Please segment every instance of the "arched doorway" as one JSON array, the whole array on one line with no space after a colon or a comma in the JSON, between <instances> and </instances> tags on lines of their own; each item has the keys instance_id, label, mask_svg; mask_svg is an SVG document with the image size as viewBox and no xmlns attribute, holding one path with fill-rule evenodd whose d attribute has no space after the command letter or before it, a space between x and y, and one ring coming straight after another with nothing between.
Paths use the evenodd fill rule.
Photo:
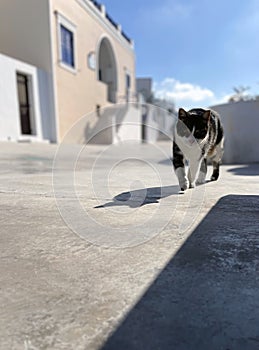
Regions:
<instances>
[{"instance_id":1,"label":"arched doorway","mask_svg":"<svg viewBox=\"0 0 259 350\"><path fill-rule=\"evenodd\" d=\"M98 55L98 79L106 84L107 84L107 99L109 102L116 103L117 96L117 69L115 57L113 49L110 42L108 38L103 38L100 43Z\"/></svg>"}]
</instances>

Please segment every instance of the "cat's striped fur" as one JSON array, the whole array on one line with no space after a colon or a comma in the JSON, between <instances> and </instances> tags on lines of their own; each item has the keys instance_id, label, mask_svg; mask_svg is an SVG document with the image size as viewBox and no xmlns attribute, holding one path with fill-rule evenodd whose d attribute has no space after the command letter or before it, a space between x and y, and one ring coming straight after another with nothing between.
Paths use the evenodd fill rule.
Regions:
<instances>
[{"instance_id":1,"label":"cat's striped fur","mask_svg":"<svg viewBox=\"0 0 259 350\"><path fill-rule=\"evenodd\" d=\"M213 181L218 180L220 164L223 154L223 139L224 141L223 128L218 113L212 110L206 110L199 108L192 109L187 112L180 107L178 115L178 120L174 131L173 154L173 165L182 191L186 190L188 186L193 188L195 184L204 184L207 171L207 159L212 160L213 172L211 179ZM189 168L188 173L186 176L185 167L186 159L189 163Z\"/></svg>"}]
</instances>

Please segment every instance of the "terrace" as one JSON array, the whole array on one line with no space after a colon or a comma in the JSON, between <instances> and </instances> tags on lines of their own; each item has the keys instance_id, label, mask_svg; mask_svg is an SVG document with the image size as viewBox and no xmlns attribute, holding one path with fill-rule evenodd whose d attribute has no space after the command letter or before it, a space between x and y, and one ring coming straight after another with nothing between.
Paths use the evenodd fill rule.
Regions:
<instances>
[{"instance_id":1,"label":"terrace","mask_svg":"<svg viewBox=\"0 0 259 350\"><path fill-rule=\"evenodd\" d=\"M179 195L177 181L171 169L170 155L171 143L148 145L125 143L104 148L100 146L87 146L1 143L0 159L1 227L1 344L3 349L75 349L104 350L113 349L216 350L220 349L253 350L258 349L259 300L258 296L259 230L258 214L259 198L258 193L259 165L255 164L223 166L220 180L187 191L185 195ZM53 160L57 151L53 174Z\"/></svg>"}]
</instances>

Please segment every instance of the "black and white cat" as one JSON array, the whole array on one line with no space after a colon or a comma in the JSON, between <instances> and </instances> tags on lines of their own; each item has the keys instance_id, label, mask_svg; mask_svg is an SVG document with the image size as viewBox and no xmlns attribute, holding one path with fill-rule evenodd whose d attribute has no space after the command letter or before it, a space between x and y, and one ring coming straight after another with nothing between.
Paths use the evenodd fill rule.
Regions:
<instances>
[{"instance_id":1,"label":"black and white cat","mask_svg":"<svg viewBox=\"0 0 259 350\"><path fill-rule=\"evenodd\" d=\"M219 176L219 170L220 164L223 154L223 144L224 140L223 129L218 113L212 110L206 110L199 108L192 109L187 112L182 108L180 108L178 114L178 118L174 132L173 153L173 164L179 183L182 192L189 188L193 188L197 184L205 183L205 181L207 170L207 159L212 160L213 172L211 179L213 181L217 180ZM189 163L188 175L186 175L185 166L186 159Z\"/></svg>"}]
</instances>

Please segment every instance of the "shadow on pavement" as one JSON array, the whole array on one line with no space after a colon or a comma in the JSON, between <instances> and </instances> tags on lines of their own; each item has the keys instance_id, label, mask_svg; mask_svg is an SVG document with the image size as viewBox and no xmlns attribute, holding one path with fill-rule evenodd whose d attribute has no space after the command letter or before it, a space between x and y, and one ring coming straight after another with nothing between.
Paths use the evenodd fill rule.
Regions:
<instances>
[{"instance_id":1,"label":"shadow on pavement","mask_svg":"<svg viewBox=\"0 0 259 350\"><path fill-rule=\"evenodd\" d=\"M228 172L230 172L234 174L234 175L245 176L258 176L259 174L259 164L249 164L242 167L236 167L228 170Z\"/></svg>"},{"instance_id":2,"label":"shadow on pavement","mask_svg":"<svg viewBox=\"0 0 259 350\"><path fill-rule=\"evenodd\" d=\"M165 186L161 187L157 187L147 188L136 190L121 193L114 197L112 202L109 202L102 205L97 206L94 208L101 208L117 206L128 206L132 208L140 207L147 204L159 203L159 200L162 198L168 197L172 195L179 195L179 186Z\"/></svg>"},{"instance_id":3,"label":"shadow on pavement","mask_svg":"<svg viewBox=\"0 0 259 350\"><path fill-rule=\"evenodd\" d=\"M158 164L163 165L167 165L172 167L173 166L172 163L172 158L165 158L167 159L160 160L158 163Z\"/></svg>"},{"instance_id":4,"label":"shadow on pavement","mask_svg":"<svg viewBox=\"0 0 259 350\"><path fill-rule=\"evenodd\" d=\"M102 350L118 349L131 350L135 349L164 350L186 350L190 349L205 350L211 349L220 350L259 350L259 196L228 195L220 199L161 273L103 346Z\"/></svg>"}]
</instances>

